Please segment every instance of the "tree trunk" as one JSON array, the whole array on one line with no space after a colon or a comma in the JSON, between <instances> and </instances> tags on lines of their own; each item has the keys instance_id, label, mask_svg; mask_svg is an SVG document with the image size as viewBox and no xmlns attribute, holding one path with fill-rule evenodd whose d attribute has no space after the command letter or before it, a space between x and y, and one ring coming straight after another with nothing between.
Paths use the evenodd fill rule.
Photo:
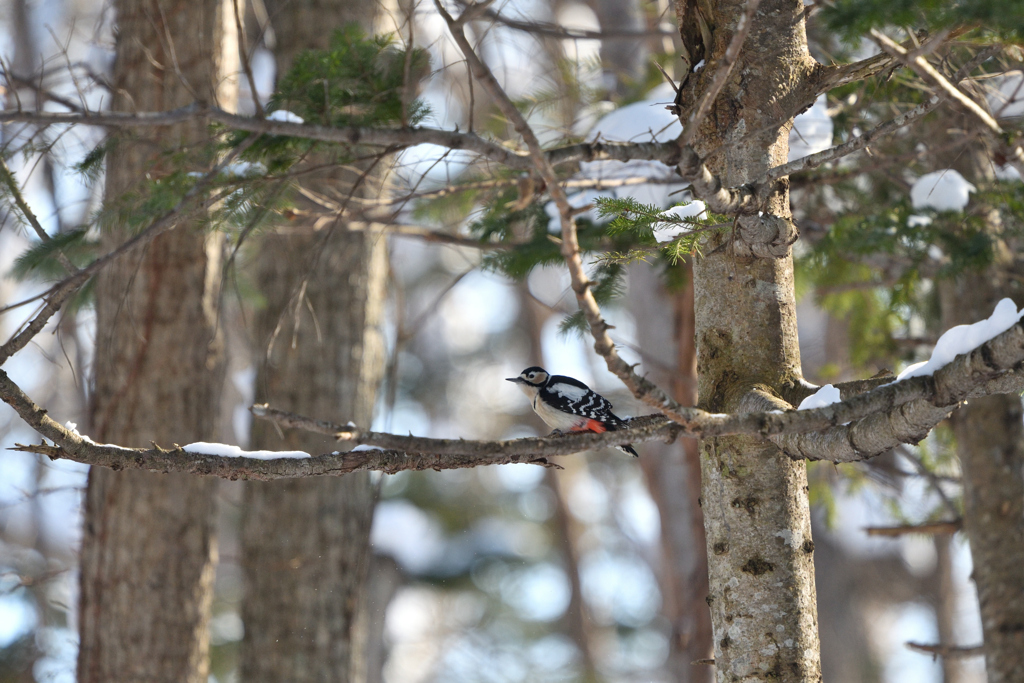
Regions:
<instances>
[{"instance_id":1,"label":"tree trunk","mask_svg":"<svg viewBox=\"0 0 1024 683\"><path fill-rule=\"evenodd\" d=\"M92 468L85 500L85 525L81 555L81 641L77 674L81 683L115 681L207 681L207 632L215 552L213 522L215 481L183 475L159 475L141 471L121 472ZM213 437L222 376L222 351L216 325L220 285L221 241L187 222L100 272L96 281L97 331L91 428L98 441L133 446L184 444ZM116 4L118 31L113 109L157 111L187 105L195 96L217 102L222 26L218 0L119 0ZM159 156L168 141L185 143L205 138L205 125L197 120L118 147L108 158L106 197L112 203L143 176L160 177ZM115 226L103 232L105 251L124 240L127 232Z\"/></svg>"},{"instance_id":2,"label":"tree trunk","mask_svg":"<svg viewBox=\"0 0 1024 683\"><path fill-rule=\"evenodd\" d=\"M247 484L245 489L242 560L245 586L243 617L245 632L241 652L241 680L256 682L350 681L366 679L359 617L370 555L369 534L375 495L366 472L343 477ZM269 351L257 374L256 399L279 408L342 423L350 420L369 428L384 363L382 330L386 260L385 238L379 234L347 232L342 225L315 231L311 223L296 222L283 231L263 236L257 263L259 286L266 303L256 319L256 340ZM279 73L285 73L299 51L327 47L332 31L353 20L368 27L375 7L370 3L267 2L277 41ZM266 422L255 422L252 433L253 447L304 450L315 453L349 447L325 437L293 430L282 437ZM358 179L357 172L337 170L305 177L303 186L341 201ZM370 192L379 189L380 179L367 178Z\"/></svg>"},{"instance_id":3,"label":"tree trunk","mask_svg":"<svg viewBox=\"0 0 1024 683\"><path fill-rule=\"evenodd\" d=\"M772 444L755 436L715 438L702 442L702 500L708 551L710 594L717 681L817 681L821 679L810 522L805 463L791 461ZM795 308L792 255L777 259L748 258L733 253L731 232L710 237L694 267L699 406L714 413L776 408L769 399L801 377ZM786 102L816 66L808 52L800 0L767 0L761 3L732 75L701 128L696 144L699 153L710 156L710 165L728 187L751 181L770 167L787 161L787 127L770 126L775 115L765 103ZM690 79L682 94L685 112L710 83L747 3L719 0L708 22L714 34L709 66ZM766 213L789 218L788 182L781 182L762 208ZM689 4L679 7L684 20L697 9Z\"/></svg>"},{"instance_id":4,"label":"tree trunk","mask_svg":"<svg viewBox=\"0 0 1024 683\"><path fill-rule=\"evenodd\" d=\"M964 521L971 548L974 568L972 577L977 587L981 611L988 683L1007 683L1024 680L1024 520L1024 413L1019 395L1009 394L972 399L952 416L964 485ZM941 288L944 326L974 322L992 308L1000 296L1017 289L997 280L998 272L994 267L988 274L966 276Z\"/></svg>"},{"instance_id":5,"label":"tree trunk","mask_svg":"<svg viewBox=\"0 0 1024 683\"><path fill-rule=\"evenodd\" d=\"M974 566L973 577L978 590L982 617L988 683L1008 683L1024 680L1024 533L1024 423L1020 397L1016 395L997 395L974 400L955 414L954 421L964 480L965 525L970 542Z\"/></svg>"}]
</instances>

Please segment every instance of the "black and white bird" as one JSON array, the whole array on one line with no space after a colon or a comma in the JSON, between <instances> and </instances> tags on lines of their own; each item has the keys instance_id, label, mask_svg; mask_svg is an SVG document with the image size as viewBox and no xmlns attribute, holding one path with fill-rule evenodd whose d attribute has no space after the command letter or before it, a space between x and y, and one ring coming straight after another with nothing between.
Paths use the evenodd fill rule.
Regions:
<instances>
[{"instance_id":1,"label":"black and white bird","mask_svg":"<svg viewBox=\"0 0 1024 683\"><path fill-rule=\"evenodd\" d=\"M593 432L600 433L625 429L628 425L613 413L611 403L578 380L566 376L550 375L542 368L535 366L525 369L518 377L505 379L516 384L530 398L533 409L543 420L557 432ZM628 454L638 458L636 451L629 443L615 447Z\"/></svg>"}]
</instances>

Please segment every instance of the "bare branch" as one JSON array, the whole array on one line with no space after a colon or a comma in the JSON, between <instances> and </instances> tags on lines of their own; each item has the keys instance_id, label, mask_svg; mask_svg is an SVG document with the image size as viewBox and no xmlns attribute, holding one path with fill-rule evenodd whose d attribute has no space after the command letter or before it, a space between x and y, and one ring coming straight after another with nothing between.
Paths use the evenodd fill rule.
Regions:
<instances>
[{"instance_id":1,"label":"bare branch","mask_svg":"<svg viewBox=\"0 0 1024 683\"><path fill-rule=\"evenodd\" d=\"M650 415L631 419L627 430L599 433L572 433L535 438L525 438L501 441L479 441L460 439L441 439L365 431L351 423L343 425L311 418L272 408L264 403L249 407L255 417L273 422L284 428L295 428L331 436L341 441L350 441L357 444L404 451L462 455L498 454L507 455L559 455L634 442L640 443L655 440L671 440L679 431L679 426L659 415Z\"/></svg>"},{"instance_id":2,"label":"bare branch","mask_svg":"<svg viewBox=\"0 0 1024 683\"><path fill-rule=\"evenodd\" d=\"M917 51L909 52L876 29L872 29L870 33L872 38L884 51L897 58L912 69L920 76L936 85L948 97L956 102L1001 140L1005 153L1017 171L1024 175L1024 149L1018 144L1008 143L1005 139L1005 132L995 119L982 107L939 72Z\"/></svg>"},{"instance_id":3,"label":"bare branch","mask_svg":"<svg viewBox=\"0 0 1024 683\"><path fill-rule=\"evenodd\" d=\"M904 645L909 649L919 652L932 655L933 659L939 656L950 658L964 658L982 656L985 654L983 645L968 647L961 647L953 646L921 644L913 642L908 642Z\"/></svg>"},{"instance_id":4,"label":"bare branch","mask_svg":"<svg viewBox=\"0 0 1024 683\"><path fill-rule=\"evenodd\" d=\"M663 36L673 36L677 33L673 30L652 29L640 31L607 27L597 31L584 29L570 28L551 22L535 22L513 19L488 8L483 8L476 14L508 27L531 34L563 39L576 40L586 39L611 40L638 39ZM471 4L460 0L460 4L468 8Z\"/></svg>"},{"instance_id":5,"label":"bare branch","mask_svg":"<svg viewBox=\"0 0 1024 683\"><path fill-rule=\"evenodd\" d=\"M889 135L936 109L947 98L943 92L932 96L929 100L894 118L840 145L795 160L771 169L754 183L759 184L807 170L811 170L831 161L841 158L866 147L876 140ZM993 46L981 51L961 68L953 79L958 83L982 63L1000 51L1000 46Z\"/></svg>"},{"instance_id":6,"label":"bare branch","mask_svg":"<svg viewBox=\"0 0 1024 683\"><path fill-rule=\"evenodd\" d=\"M962 519L948 521L933 522L914 525L906 525L887 527L867 527L863 530L870 536L896 537L909 534L926 534L930 535L941 534L952 534L962 530Z\"/></svg>"},{"instance_id":7,"label":"bare branch","mask_svg":"<svg viewBox=\"0 0 1024 683\"><path fill-rule=\"evenodd\" d=\"M119 128L140 128L172 125L198 118L206 118L237 130L352 145L359 144L395 148L431 143L454 150L467 150L516 170L533 170L534 166L528 155L475 134L420 127L401 128L329 127L253 118L229 113L217 108L193 104L166 112L106 112L102 113L46 112L15 110L0 111L0 122L28 122L43 126L57 124L77 124ZM553 165L583 161L606 160L656 160L674 166L679 155L678 145L674 141L664 142L623 143L605 142L579 143L553 149L545 153Z\"/></svg>"}]
</instances>

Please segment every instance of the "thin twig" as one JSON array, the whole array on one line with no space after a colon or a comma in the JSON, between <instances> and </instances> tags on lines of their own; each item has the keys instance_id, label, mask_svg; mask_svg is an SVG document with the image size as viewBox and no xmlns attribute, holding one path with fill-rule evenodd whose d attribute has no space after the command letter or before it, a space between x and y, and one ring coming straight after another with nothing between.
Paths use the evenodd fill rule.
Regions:
<instances>
[{"instance_id":1,"label":"thin twig","mask_svg":"<svg viewBox=\"0 0 1024 683\"><path fill-rule=\"evenodd\" d=\"M904 645L909 649L926 654L932 654L933 660L940 656L946 658L964 658L982 656L985 654L983 645L968 647L923 644L912 642L908 642Z\"/></svg>"},{"instance_id":2,"label":"thin twig","mask_svg":"<svg viewBox=\"0 0 1024 683\"><path fill-rule=\"evenodd\" d=\"M948 521L934 522L915 525L904 525L888 527L867 527L863 530L870 536L895 537L910 534L926 534L930 535L943 534L954 534L962 529L962 519Z\"/></svg>"},{"instance_id":3,"label":"thin twig","mask_svg":"<svg viewBox=\"0 0 1024 683\"><path fill-rule=\"evenodd\" d=\"M876 140L891 134L936 109L945 99L945 95L940 93L932 96L929 100L859 136L854 137L845 143L795 160L771 169L754 183L759 184L807 170L811 170L831 161L841 158L866 147ZM1000 46L992 46L980 52L960 69L953 80L959 82L978 66L1001 50Z\"/></svg>"}]
</instances>

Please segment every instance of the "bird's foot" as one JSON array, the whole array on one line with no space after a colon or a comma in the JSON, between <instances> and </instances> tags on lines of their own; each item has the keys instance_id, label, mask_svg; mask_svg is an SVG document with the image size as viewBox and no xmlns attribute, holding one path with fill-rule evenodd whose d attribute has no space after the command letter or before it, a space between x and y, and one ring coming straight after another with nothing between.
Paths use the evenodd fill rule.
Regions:
<instances>
[{"instance_id":1,"label":"bird's foot","mask_svg":"<svg viewBox=\"0 0 1024 683\"><path fill-rule=\"evenodd\" d=\"M559 429L555 429L548 435L551 436L557 436L566 435L564 434L566 433Z\"/></svg>"}]
</instances>

